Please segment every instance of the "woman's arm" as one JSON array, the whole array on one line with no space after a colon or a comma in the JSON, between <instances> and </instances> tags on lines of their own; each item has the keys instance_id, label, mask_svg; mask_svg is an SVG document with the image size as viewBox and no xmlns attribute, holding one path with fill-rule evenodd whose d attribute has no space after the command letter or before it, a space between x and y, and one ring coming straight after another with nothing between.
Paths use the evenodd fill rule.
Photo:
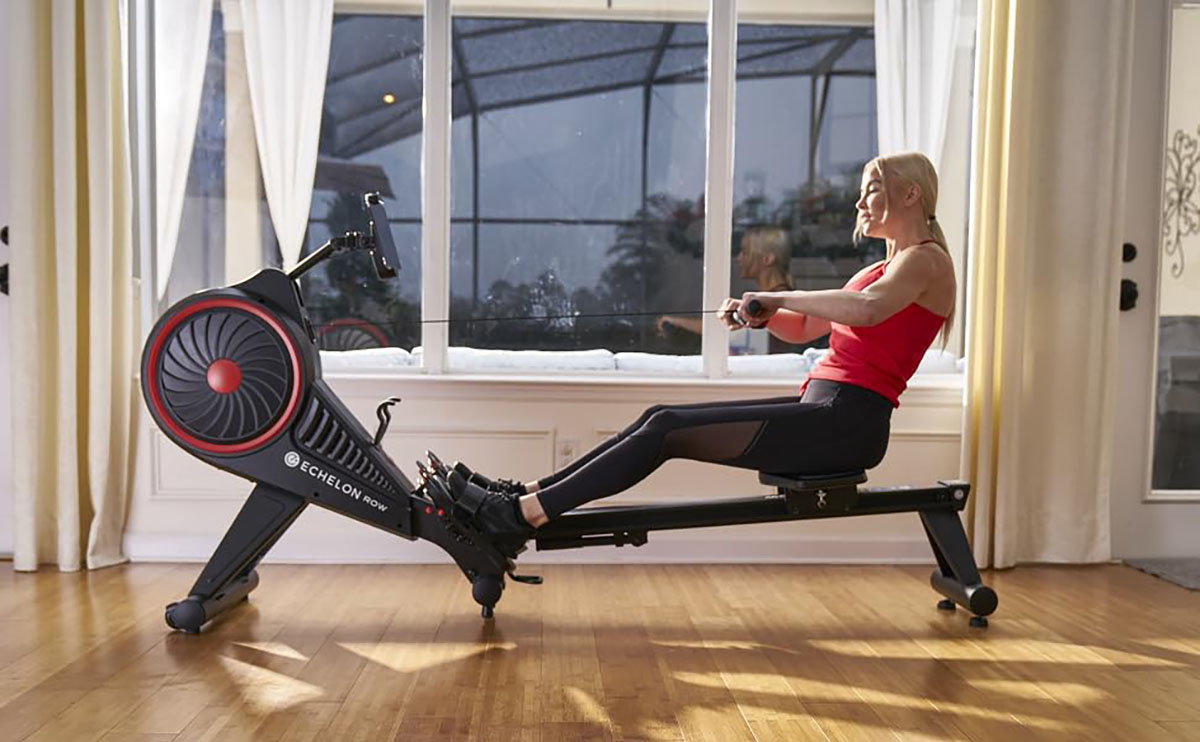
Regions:
<instances>
[{"instance_id":1,"label":"woman's arm","mask_svg":"<svg viewBox=\"0 0 1200 742\"><path fill-rule=\"evenodd\" d=\"M941 248L918 246L904 251L894 259L886 273L877 281L860 292L842 289L834 290L750 293L743 295L739 309L756 298L767 310L787 310L850 326L870 326L882 322L921 297L937 275L941 265L940 256L931 252Z\"/></svg>"},{"instance_id":2,"label":"woman's arm","mask_svg":"<svg viewBox=\"0 0 1200 742\"><path fill-rule=\"evenodd\" d=\"M828 334L832 328L829 320L802 314L786 309L778 309L765 326L770 333L784 342L795 344L807 343Z\"/></svg>"},{"instance_id":3,"label":"woman's arm","mask_svg":"<svg viewBox=\"0 0 1200 742\"><path fill-rule=\"evenodd\" d=\"M684 330L698 335L702 333L702 319L697 317L682 317L671 315L666 315L659 317L656 321L656 328L660 336L664 334L663 326L669 324Z\"/></svg>"}]
</instances>

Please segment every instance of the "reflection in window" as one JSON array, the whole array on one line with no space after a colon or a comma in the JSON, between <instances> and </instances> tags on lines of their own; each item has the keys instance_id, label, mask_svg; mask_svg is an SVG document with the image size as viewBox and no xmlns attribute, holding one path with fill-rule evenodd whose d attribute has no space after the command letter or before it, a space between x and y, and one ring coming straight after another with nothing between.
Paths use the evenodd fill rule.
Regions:
<instances>
[{"instance_id":1,"label":"reflection in window","mask_svg":"<svg viewBox=\"0 0 1200 742\"><path fill-rule=\"evenodd\" d=\"M317 266L301 279L301 288L322 350L349 350L393 346L409 350L420 344L421 226L420 173L422 138L422 75L423 29L421 17L393 15L356 15L336 14L327 77L312 206L303 254L309 254L333 236L352 230L365 232L368 225L362 196L370 191L382 194L402 269L397 280L380 281L369 256L365 253L345 255Z\"/></svg>"},{"instance_id":2,"label":"reflection in window","mask_svg":"<svg viewBox=\"0 0 1200 742\"><path fill-rule=\"evenodd\" d=\"M862 166L877 154L873 30L866 27L810 27L743 24L739 27L733 218L734 257L730 295L737 296L746 291L810 290L840 288L862 267L883 257L884 245L874 239L856 247L852 239ZM731 341L733 354L791 353L828 346L827 337L802 345L790 345L762 330L734 332Z\"/></svg>"}]
</instances>

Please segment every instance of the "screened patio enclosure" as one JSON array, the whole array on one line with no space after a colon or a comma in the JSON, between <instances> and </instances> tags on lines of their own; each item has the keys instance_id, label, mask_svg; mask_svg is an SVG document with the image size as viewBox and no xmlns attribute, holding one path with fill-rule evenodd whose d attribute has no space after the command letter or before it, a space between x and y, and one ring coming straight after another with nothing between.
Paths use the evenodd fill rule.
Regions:
<instances>
[{"instance_id":1,"label":"screened patio enclosure","mask_svg":"<svg viewBox=\"0 0 1200 742\"><path fill-rule=\"evenodd\" d=\"M661 337L655 332L651 314L700 308L703 239L707 32L703 23L479 18L455 17L452 35L451 299L452 344L486 348L582 349L595 347L674 353L699 352L699 336ZM778 224L791 235L797 287L839 285L864 263L863 250L850 242L859 171L875 153L873 32L870 27L741 24L738 31L734 238L752 224ZM376 323L397 346L419 345L420 143L422 131L422 18L347 14L335 16L307 251L344 229L360 228L347 205L369 189L394 193L388 207L406 275L391 307L362 305L346 288L355 281L316 281L311 287L313 312L329 320L349 316ZM504 316L621 314L630 319L488 323L482 320ZM407 304L408 321L396 321L399 304Z\"/></svg>"}]
</instances>

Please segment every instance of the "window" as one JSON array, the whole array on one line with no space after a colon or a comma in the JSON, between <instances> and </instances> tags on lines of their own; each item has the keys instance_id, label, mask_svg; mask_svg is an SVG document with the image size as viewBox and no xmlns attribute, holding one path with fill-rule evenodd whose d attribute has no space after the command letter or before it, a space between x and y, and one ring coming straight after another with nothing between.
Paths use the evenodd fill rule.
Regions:
<instances>
[{"instance_id":1,"label":"window","mask_svg":"<svg viewBox=\"0 0 1200 742\"><path fill-rule=\"evenodd\" d=\"M366 357L394 366L421 367L424 321L449 323L450 371L497 367L700 375L704 285L709 42L704 2L669 15L600 19L463 15L450 18L451 119L446 126L451 155L448 172L425 174L426 182L450 179L449 274L436 273L449 291L449 316L422 317L422 160L424 141L425 18L413 13L335 13L311 206L302 257L346 230L365 230L362 194L382 194L402 266L400 281L379 282L367 255L343 256L320 265L301 278L301 291L325 352L389 349ZM729 295L751 290L838 288L863 266L883 257L883 243L851 243L861 166L877 154L873 29L868 25L812 25L756 21L738 25L734 159L730 177L733 195ZM259 174L243 54L239 29L216 10L179 242L170 274L165 306L198 289L237 282L250 270L281 263ZM731 372L797 376L820 358L828 340L788 346L761 330L731 333ZM769 271L742 247L745 236L774 228L784 237ZM559 355L522 360L514 351L550 351ZM347 368L352 356L331 357L329 368Z\"/></svg>"},{"instance_id":2,"label":"window","mask_svg":"<svg viewBox=\"0 0 1200 742\"><path fill-rule=\"evenodd\" d=\"M450 345L487 349L585 350L699 353L699 336L669 338L656 333L654 316L674 309L700 309L703 246L702 197L704 189L706 32L703 23L672 23L456 18L453 25L454 89Z\"/></svg>"}]
</instances>

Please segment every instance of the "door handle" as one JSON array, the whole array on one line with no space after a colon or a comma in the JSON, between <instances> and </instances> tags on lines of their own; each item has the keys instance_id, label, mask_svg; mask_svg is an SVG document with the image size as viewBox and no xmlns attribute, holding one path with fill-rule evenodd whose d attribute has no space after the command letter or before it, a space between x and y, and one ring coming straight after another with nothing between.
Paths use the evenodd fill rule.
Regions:
<instances>
[{"instance_id":1,"label":"door handle","mask_svg":"<svg viewBox=\"0 0 1200 742\"><path fill-rule=\"evenodd\" d=\"M1138 286L1136 282L1130 279L1122 278L1120 285L1120 294L1119 305L1120 311L1129 311L1135 307L1138 297ZM1125 242L1122 246L1122 262L1127 263L1132 262L1137 256L1137 248L1132 242Z\"/></svg>"},{"instance_id":2,"label":"door handle","mask_svg":"<svg viewBox=\"0 0 1200 742\"><path fill-rule=\"evenodd\" d=\"M1120 311L1129 311L1135 307L1138 297L1138 286L1136 282L1130 279L1122 278L1120 286L1120 294L1119 305Z\"/></svg>"}]
</instances>

